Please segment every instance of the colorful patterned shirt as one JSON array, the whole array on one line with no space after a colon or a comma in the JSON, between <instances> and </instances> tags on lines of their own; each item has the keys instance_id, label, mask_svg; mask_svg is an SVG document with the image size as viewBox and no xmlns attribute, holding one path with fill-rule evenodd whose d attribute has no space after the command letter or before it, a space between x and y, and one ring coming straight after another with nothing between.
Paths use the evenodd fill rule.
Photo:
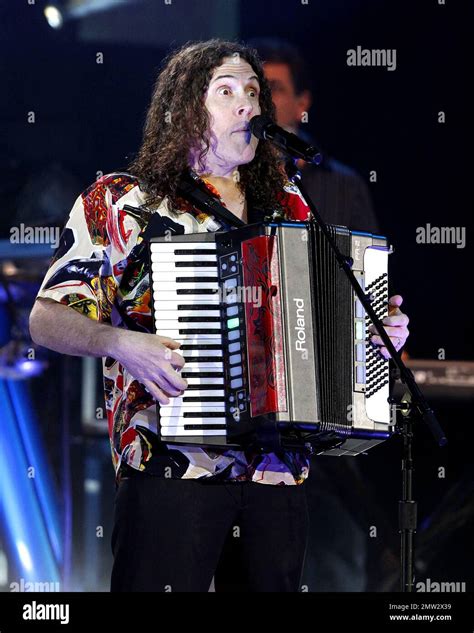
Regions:
<instances>
[{"instance_id":1,"label":"colorful patterned shirt","mask_svg":"<svg viewBox=\"0 0 474 633\"><path fill-rule=\"evenodd\" d=\"M90 318L117 327L148 333L153 333L148 257L141 234L154 211L146 206L146 196L133 176L123 173L113 173L102 177L85 190L76 200L62 234L60 242L37 296L55 300L76 310ZM212 449L188 445L166 444L159 440L156 402L140 383L115 358L103 358L104 391L112 458L118 482L121 464L158 476L188 479L211 478L238 481L248 481L276 485L302 484L309 474L309 462L305 453L293 452L269 453L246 450ZM215 230L215 224L208 216L193 209L180 214L170 211L165 198L155 210L185 227L185 233ZM288 185L282 195L288 218L306 219L309 210L295 187ZM135 207L137 211L123 209L126 204Z\"/></svg>"}]
</instances>

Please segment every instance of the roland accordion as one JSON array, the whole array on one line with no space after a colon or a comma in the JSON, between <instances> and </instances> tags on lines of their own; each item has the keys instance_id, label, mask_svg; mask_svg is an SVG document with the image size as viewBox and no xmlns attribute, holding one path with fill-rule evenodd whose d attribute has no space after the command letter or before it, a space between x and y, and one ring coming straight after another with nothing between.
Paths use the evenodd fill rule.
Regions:
<instances>
[{"instance_id":1,"label":"roland accordion","mask_svg":"<svg viewBox=\"0 0 474 633\"><path fill-rule=\"evenodd\" d=\"M369 320L322 233L314 222L271 222L251 225L225 232L186 234L151 238L149 242L154 331L179 341L185 364L181 374L190 385L181 397L170 398L170 404L157 406L160 437L163 442L234 448L253 446L275 450L305 450L333 455L355 455L388 438L393 431L389 400L389 364L368 339ZM388 308L388 246L385 238L336 226L328 226L342 253L353 260L352 269L380 319L386 316Z\"/></svg>"}]
</instances>

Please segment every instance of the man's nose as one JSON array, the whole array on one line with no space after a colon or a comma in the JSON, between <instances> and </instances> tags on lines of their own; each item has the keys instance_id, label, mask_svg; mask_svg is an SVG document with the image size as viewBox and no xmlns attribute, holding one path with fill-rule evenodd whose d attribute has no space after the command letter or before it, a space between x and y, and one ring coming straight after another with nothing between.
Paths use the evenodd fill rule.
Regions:
<instances>
[{"instance_id":1,"label":"man's nose","mask_svg":"<svg viewBox=\"0 0 474 633\"><path fill-rule=\"evenodd\" d=\"M239 117L246 116L248 116L252 114L254 109L254 104L249 100L244 100L238 105L237 109L237 113Z\"/></svg>"}]
</instances>

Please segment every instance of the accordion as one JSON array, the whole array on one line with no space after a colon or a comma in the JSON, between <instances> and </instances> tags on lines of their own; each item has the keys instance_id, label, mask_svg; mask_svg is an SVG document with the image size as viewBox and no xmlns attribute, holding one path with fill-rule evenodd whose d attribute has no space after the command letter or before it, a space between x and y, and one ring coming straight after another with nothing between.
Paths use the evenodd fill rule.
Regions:
<instances>
[{"instance_id":1,"label":"accordion","mask_svg":"<svg viewBox=\"0 0 474 633\"><path fill-rule=\"evenodd\" d=\"M160 438L165 442L240 449L251 446L274 450L305 450L332 455L356 455L387 439L394 430L390 415L389 392L389 362L382 357L368 338L369 320L320 229L314 222L270 222L251 225L225 232L184 234L151 238L149 244L154 331L179 341L185 364L181 374L189 386L181 397L170 398L170 404L157 407ZM388 309L388 248L386 238L337 226L328 226L343 255L353 258L352 269L378 316L383 319Z\"/></svg>"}]
</instances>

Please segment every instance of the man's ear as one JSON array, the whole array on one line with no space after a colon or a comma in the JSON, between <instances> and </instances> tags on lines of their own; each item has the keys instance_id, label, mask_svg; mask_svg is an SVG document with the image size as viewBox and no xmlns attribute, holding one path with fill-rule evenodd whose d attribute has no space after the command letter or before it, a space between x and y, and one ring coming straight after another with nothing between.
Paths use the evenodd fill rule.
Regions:
<instances>
[{"instance_id":1,"label":"man's ear","mask_svg":"<svg viewBox=\"0 0 474 633\"><path fill-rule=\"evenodd\" d=\"M304 90L297 96L298 105L302 115L303 111L308 113L313 101L311 92L308 90Z\"/></svg>"}]
</instances>

